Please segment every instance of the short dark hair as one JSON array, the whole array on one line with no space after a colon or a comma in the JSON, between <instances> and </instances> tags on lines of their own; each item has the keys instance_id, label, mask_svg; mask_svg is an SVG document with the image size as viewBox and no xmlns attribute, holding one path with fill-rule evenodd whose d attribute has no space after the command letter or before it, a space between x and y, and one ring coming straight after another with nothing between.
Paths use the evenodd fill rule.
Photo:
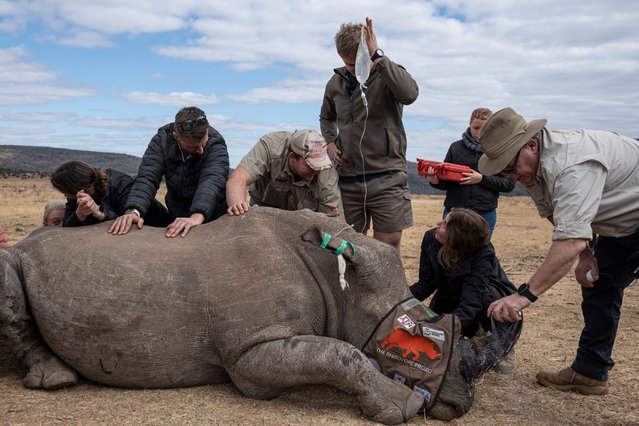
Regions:
<instances>
[{"instance_id":1,"label":"short dark hair","mask_svg":"<svg viewBox=\"0 0 639 426\"><path fill-rule=\"evenodd\" d=\"M205 113L202 109L194 106L184 107L177 112L174 123L176 132L186 138L199 140L203 137L208 129L209 123Z\"/></svg>"}]
</instances>

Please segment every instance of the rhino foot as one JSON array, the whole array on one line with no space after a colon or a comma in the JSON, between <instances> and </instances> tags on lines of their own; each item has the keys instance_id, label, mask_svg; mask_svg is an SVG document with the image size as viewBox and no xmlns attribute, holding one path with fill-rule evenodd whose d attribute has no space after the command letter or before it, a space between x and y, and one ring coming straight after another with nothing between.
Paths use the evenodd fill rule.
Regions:
<instances>
[{"instance_id":1,"label":"rhino foot","mask_svg":"<svg viewBox=\"0 0 639 426\"><path fill-rule=\"evenodd\" d=\"M394 397L392 401L389 401L376 395L359 395L360 404L363 410L363 414L370 420L388 425L399 424L408 420L415 416L423 406L424 400L422 396L416 392L412 391L407 387L396 382L391 382L399 387L398 392L391 393Z\"/></svg>"},{"instance_id":2,"label":"rhino foot","mask_svg":"<svg viewBox=\"0 0 639 426\"><path fill-rule=\"evenodd\" d=\"M32 366L23 380L24 387L31 389L38 389L55 390L74 385L78 383L77 373L68 367L57 358L54 357L44 362L39 362Z\"/></svg>"}]
</instances>

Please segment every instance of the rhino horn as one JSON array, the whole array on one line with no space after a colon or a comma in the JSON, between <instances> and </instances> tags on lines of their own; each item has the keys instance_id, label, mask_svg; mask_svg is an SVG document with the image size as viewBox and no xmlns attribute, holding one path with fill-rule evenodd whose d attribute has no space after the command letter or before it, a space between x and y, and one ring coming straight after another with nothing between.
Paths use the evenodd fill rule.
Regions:
<instances>
[{"instance_id":1,"label":"rhino horn","mask_svg":"<svg viewBox=\"0 0 639 426\"><path fill-rule=\"evenodd\" d=\"M492 320L492 331L489 335L464 341L460 343L459 348L461 352L460 371L472 390L475 378L476 379L498 363L511 350L521 334L522 326L523 321L511 322L501 322Z\"/></svg>"}]
</instances>

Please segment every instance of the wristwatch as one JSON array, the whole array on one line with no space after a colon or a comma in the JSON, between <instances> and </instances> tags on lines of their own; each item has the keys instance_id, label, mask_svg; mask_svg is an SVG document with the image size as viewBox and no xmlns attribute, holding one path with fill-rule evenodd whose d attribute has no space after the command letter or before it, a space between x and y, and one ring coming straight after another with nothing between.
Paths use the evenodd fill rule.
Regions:
<instances>
[{"instance_id":1,"label":"wristwatch","mask_svg":"<svg viewBox=\"0 0 639 426\"><path fill-rule=\"evenodd\" d=\"M373 62L378 59L383 57L384 55L384 53L382 49L377 49L371 57L371 61L373 61Z\"/></svg>"},{"instance_id":2,"label":"wristwatch","mask_svg":"<svg viewBox=\"0 0 639 426\"><path fill-rule=\"evenodd\" d=\"M533 294L530 290L529 286L526 282L518 288L517 293L525 297L532 303L533 303L539 298Z\"/></svg>"},{"instance_id":3,"label":"wristwatch","mask_svg":"<svg viewBox=\"0 0 639 426\"><path fill-rule=\"evenodd\" d=\"M125 212L125 214L131 214L131 213L135 214L139 217L141 217L141 215L139 211L137 209L133 208L134 209L127 209Z\"/></svg>"}]
</instances>

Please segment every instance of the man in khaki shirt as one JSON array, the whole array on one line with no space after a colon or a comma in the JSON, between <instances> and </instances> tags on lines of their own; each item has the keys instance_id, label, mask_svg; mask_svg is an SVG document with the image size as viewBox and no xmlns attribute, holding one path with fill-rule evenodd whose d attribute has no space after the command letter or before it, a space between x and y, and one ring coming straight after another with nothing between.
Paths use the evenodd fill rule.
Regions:
<instances>
[{"instance_id":1,"label":"man in khaki shirt","mask_svg":"<svg viewBox=\"0 0 639 426\"><path fill-rule=\"evenodd\" d=\"M489 175L500 174L521 182L534 201L541 216L549 219L554 225L551 245L545 260L527 283L519 287L518 293L496 301L488 308L488 314L500 321L516 321L521 319L521 312L567 273L578 257L575 276L581 286L584 323L576 356L572 365L557 372L538 372L537 379L540 383L562 391L576 391L583 394L602 395L608 392L608 371L615 365L611 357L619 322L624 290L635 278L639 253L639 141L610 132L591 130L547 130L545 118L529 122L510 108L505 108L492 116L483 126L479 140L484 152L478 163L481 174Z\"/></svg>"},{"instance_id":2,"label":"man in khaki shirt","mask_svg":"<svg viewBox=\"0 0 639 426\"><path fill-rule=\"evenodd\" d=\"M280 131L262 136L259 141L240 162L227 183L226 191L229 215L240 215L248 211L249 205L246 200L246 188L250 185L251 204L266 206L287 210L298 210L306 208L335 217L343 218L342 202L338 182L338 176L327 155L325 139L311 128L294 132Z\"/></svg>"}]
</instances>

